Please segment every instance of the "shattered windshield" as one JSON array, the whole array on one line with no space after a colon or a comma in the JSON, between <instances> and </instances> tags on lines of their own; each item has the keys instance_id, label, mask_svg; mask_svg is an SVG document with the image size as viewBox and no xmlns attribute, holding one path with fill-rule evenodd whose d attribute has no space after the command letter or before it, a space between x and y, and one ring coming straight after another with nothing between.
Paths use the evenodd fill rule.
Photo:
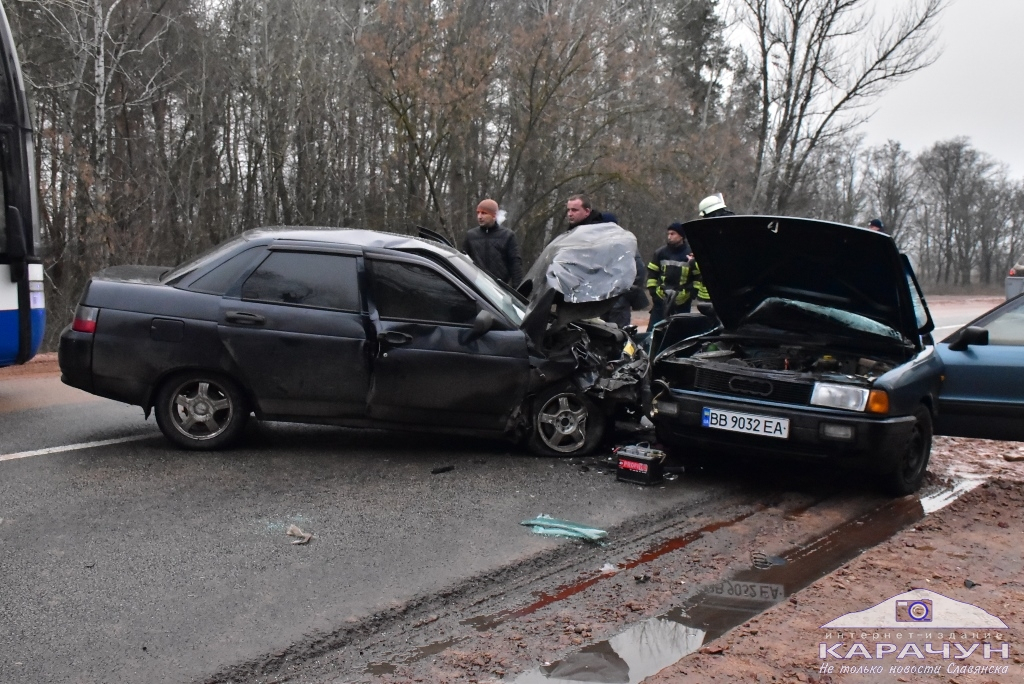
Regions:
<instances>
[{"instance_id":1,"label":"shattered windshield","mask_svg":"<svg viewBox=\"0 0 1024 684\"><path fill-rule=\"evenodd\" d=\"M900 333L888 326L861 315L829 307L783 298L773 297L765 300L744 319L745 324L760 324L774 328L804 332L843 333L854 332L891 339L902 342L903 338Z\"/></svg>"},{"instance_id":2,"label":"shattered windshield","mask_svg":"<svg viewBox=\"0 0 1024 684\"><path fill-rule=\"evenodd\" d=\"M489 302L503 313L517 326L521 326L526 310L525 305L504 289L486 273L472 264L468 257L460 253L449 255L449 260L473 285Z\"/></svg>"}]
</instances>

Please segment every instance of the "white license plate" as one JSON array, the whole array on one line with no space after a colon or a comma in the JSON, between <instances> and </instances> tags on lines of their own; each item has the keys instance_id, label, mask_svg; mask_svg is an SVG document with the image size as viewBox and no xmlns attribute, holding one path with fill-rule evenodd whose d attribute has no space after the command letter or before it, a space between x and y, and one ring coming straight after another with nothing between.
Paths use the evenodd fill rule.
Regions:
<instances>
[{"instance_id":1,"label":"white license plate","mask_svg":"<svg viewBox=\"0 0 1024 684\"><path fill-rule=\"evenodd\" d=\"M789 424L789 419L727 411L704 406L702 414L702 423L704 427L785 439L788 438Z\"/></svg>"}]
</instances>

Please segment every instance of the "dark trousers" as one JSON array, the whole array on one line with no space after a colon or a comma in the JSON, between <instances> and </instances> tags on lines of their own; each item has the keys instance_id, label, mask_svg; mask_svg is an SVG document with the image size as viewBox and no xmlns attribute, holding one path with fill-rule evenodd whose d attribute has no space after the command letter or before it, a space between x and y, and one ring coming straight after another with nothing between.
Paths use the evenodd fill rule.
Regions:
<instances>
[{"instance_id":1,"label":"dark trousers","mask_svg":"<svg viewBox=\"0 0 1024 684\"><path fill-rule=\"evenodd\" d=\"M655 299L651 310L649 323L647 330L652 330L654 326L665 318L665 307L668 302L662 299ZM685 303L674 305L669 313L673 315L677 314L688 313L691 311L691 306L692 300L688 299Z\"/></svg>"}]
</instances>

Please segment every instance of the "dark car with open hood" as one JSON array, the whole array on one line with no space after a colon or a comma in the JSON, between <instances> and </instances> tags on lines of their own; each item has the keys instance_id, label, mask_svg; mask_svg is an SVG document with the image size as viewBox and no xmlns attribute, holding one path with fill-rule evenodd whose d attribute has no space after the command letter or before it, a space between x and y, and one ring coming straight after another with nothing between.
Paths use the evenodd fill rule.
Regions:
<instances>
[{"instance_id":1,"label":"dark car with open hood","mask_svg":"<svg viewBox=\"0 0 1024 684\"><path fill-rule=\"evenodd\" d=\"M606 306L632 283L633 275L616 269L623 255L636 251L635 238L615 225L593 226L590 242L605 246L582 255L579 270L607 274L599 291L576 292L564 269L535 268L530 300L503 287L456 250L438 241L362 230L301 228L252 230L177 268L138 266L110 268L95 275L85 287L73 323L63 331L58 352L63 382L85 391L152 410L165 437L187 449L215 449L236 440L253 412L258 419L508 436L526 441L538 454L587 454L600 442L606 424L623 409L637 406L648 367L647 355L624 332L610 325L566 313L575 306Z\"/></svg>"},{"instance_id":2,"label":"dark car with open hood","mask_svg":"<svg viewBox=\"0 0 1024 684\"><path fill-rule=\"evenodd\" d=\"M887 234L822 221L770 216L732 216L688 222L684 227L709 292L719 324L710 331L693 334L695 314L669 320L652 367L653 419L660 440L685 454L732 453L758 458L779 456L867 468L878 474L885 489L898 496L918 490L927 468L943 367L931 338L932 320L909 262Z\"/></svg>"}]
</instances>

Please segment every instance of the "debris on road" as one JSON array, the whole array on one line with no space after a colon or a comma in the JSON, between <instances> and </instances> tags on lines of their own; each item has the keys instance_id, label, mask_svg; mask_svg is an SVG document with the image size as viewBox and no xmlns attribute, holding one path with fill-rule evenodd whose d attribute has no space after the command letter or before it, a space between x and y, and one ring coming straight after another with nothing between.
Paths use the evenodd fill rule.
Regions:
<instances>
[{"instance_id":1,"label":"debris on road","mask_svg":"<svg viewBox=\"0 0 1024 684\"><path fill-rule=\"evenodd\" d=\"M964 586L969 589L974 589L972 588L976 587L981 585L969 579L965 579L964 582Z\"/></svg>"},{"instance_id":2,"label":"debris on road","mask_svg":"<svg viewBox=\"0 0 1024 684\"><path fill-rule=\"evenodd\" d=\"M664 451L652 448L648 444L643 443L635 445L626 445L617 447L613 452L617 459L617 480L637 484L646 485L659 483L662 479L663 473L663 465L667 455Z\"/></svg>"},{"instance_id":3,"label":"debris on road","mask_svg":"<svg viewBox=\"0 0 1024 684\"><path fill-rule=\"evenodd\" d=\"M583 539L587 541L597 542L607 537L606 531L578 523L554 518L546 514L542 514L533 519L524 521L519 524L531 527L533 532L542 535Z\"/></svg>"},{"instance_id":4,"label":"debris on road","mask_svg":"<svg viewBox=\"0 0 1024 684\"><path fill-rule=\"evenodd\" d=\"M286 534L289 536L297 537L300 539L290 542L295 545L307 544L313 537L312 533L307 533L297 526L293 524L287 528Z\"/></svg>"},{"instance_id":5,"label":"debris on road","mask_svg":"<svg viewBox=\"0 0 1024 684\"><path fill-rule=\"evenodd\" d=\"M440 474L449 472L454 470L456 466L450 465L448 466L443 466L435 468L431 470L431 474Z\"/></svg>"},{"instance_id":6,"label":"debris on road","mask_svg":"<svg viewBox=\"0 0 1024 684\"><path fill-rule=\"evenodd\" d=\"M1003 455L1004 460L1011 462L1019 462L1024 461L1024 453L1016 453L1012 454L1008 453Z\"/></svg>"}]
</instances>

